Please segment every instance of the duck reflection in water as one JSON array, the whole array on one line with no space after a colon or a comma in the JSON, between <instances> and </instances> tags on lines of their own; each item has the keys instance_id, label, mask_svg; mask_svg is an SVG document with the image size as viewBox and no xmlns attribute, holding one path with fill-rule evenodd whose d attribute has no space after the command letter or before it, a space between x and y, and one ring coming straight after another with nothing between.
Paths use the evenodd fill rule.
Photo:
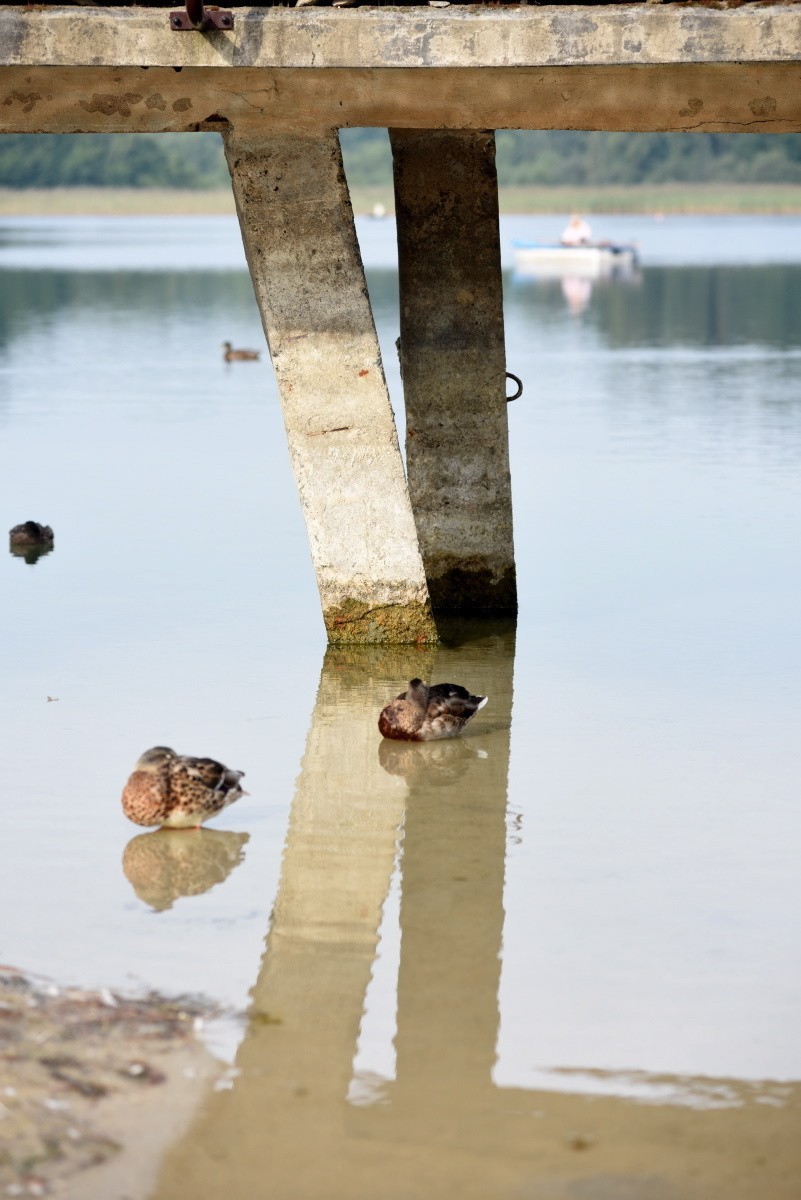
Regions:
<instances>
[{"instance_id":1,"label":"duck reflection in water","mask_svg":"<svg viewBox=\"0 0 801 1200\"><path fill-rule=\"evenodd\" d=\"M244 859L244 847L250 838L248 833L202 829L192 837L180 830L162 829L154 832L137 835L126 846L122 861L123 871L139 899L156 911L169 910L178 898L203 894L226 880L230 874Z\"/></svg>"},{"instance_id":2,"label":"duck reflection in water","mask_svg":"<svg viewBox=\"0 0 801 1200\"><path fill-rule=\"evenodd\" d=\"M50 545L32 546L22 546L10 545L9 550L11 555L17 557L23 558L28 565L35 565L39 559L52 553L54 547L51 543Z\"/></svg>"},{"instance_id":3,"label":"duck reflection in water","mask_svg":"<svg viewBox=\"0 0 801 1200\"><path fill-rule=\"evenodd\" d=\"M461 739L451 739L425 743L405 742L382 739L378 749L378 758L381 765L388 774L404 778L408 783L419 777L432 787L455 781L465 774L469 767L476 759L487 759L487 751L476 747Z\"/></svg>"}]
</instances>

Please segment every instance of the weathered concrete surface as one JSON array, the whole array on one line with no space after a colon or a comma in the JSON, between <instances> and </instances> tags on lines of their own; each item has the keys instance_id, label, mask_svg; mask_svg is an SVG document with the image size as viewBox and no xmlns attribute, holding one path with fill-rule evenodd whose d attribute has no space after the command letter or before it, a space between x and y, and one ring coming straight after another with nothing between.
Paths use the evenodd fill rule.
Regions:
<instances>
[{"instance_id":1,"label":"weathered concrete surface","mask_svg":"<svg viewBox=\"0 0 801 1200\"><path fill-rule=\"evenodd\" d=\"M790 132L801 129L801 4L747 4L733 10L665 4L592 7L499 7L432 9L237 9L232 33L175 34L168 27L168 8L0 7L0 132L176 131L269 125L309 129L336 126L673 130Z\"/></svg>"},{"instance_id":2,"label":"weathered concrete surface","mask_svg":"<svg viewBox=\"0 0 801 1200\"><path fill-rule=\"evenodd\" d=\"M351 10L262 8L236 9L233 31L204 34L175 34L168 29L168 9L87 7L3 8L0 26L0 65L176 66L292 68L483 67L797 61L801 58L801 8L794 4L748 4L733 10L663 4L534 7L364 8Z\"/></svg>"},{"instance_id":3,"label":"weathered concrete surface","mask_svg":"<svg viewBox=\"0 0 801 1200\"><path fill-rule=\"evenodd\" d=\"M291 128L314 130L335 125L415 128L661 130L717 132L801 132L801 63L780 63L641 66L577 66L534 68L371 69L367 70L316 69L189 68L33 67L0 67L0 132L142 132L218 130L234 124L238 129ZM0 8L0 39L6 11ZM196 36L164 33L164 38Z\"/></svg>"},{"instance_id":4,"label":"weathered concrete surface","mask_svg":"<svg viewBox=\"0 0 801 1200\"><path fill-rule=\"evenodd\" d=\"M503 307L494 135L484 132L443 130L421 131L392 130L399 259L400 315L400 354L407 418L406 448L409 489L434 612L514 613L517 607L508 444Z\"/></svg>"},{"instance_id":5,"label":"weathered concrete surface","mask_svg":"<svg viewBox=\"0 0 801 1200\"><path fill-rule=\"evenodd\" d=\"M226 134L226 151L245 249L280 390L291 457L306 522L329 641L336 642L401 642L436 640L422 562L358 247L336 131L329 130L312 137L278 132L254 138Z\"/></svg>"}]
</instances>

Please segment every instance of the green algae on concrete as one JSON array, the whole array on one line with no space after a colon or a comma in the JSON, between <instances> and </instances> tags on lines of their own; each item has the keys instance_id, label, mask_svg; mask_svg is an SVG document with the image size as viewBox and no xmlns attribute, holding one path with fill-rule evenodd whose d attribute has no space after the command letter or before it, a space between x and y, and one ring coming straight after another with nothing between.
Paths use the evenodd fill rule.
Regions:
<instances>
[{"instance_id":1,"label":"green algae on concrete","mask_svg":"<svg viewBox=\"0 0 801 1200\"><path fill-rule=\"evenodd\" d=\"M345 600L338 606L324 611L324 618L330 644L364 643L407 643L430 644L437 643L438 636L429 604L419 602L374 606L359 600Z\"/></svg>"},{"instance_id":2,"label":"green algae on concrete","mask_svg":"<svg viewBox=\"0 0 801 1200\"><path fill-rule=\"evenodd\" d=\"M322 671L334 682L342 698L351 698L353 693L363 695L367 681L375 681L389 696L395 693L412 678L431 679L439 643L428 642L422 643L345 643L327 647Z\"/></svg>"}]
</instances>

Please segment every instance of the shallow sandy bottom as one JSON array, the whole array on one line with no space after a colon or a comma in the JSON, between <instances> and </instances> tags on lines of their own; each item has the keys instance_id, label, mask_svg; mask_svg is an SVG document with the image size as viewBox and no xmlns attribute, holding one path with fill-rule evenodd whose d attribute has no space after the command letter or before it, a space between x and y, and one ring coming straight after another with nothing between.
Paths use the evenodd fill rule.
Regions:
<instances>
[{"instance_id":1,"label":"shallow sandy bottom","mask_svg":"<svg viewBox=\"0 0 801 1200\"><path fill-rule=\"evenodd\" d=\"M292 1033L279 1022L257 1022L247 1031L235 1071L228 1071L203 1048L197 1035L207 1014L197 1002L123 998L106 991L62 990L7 970L0 974L0 1055L3 1078L0 1111L0 1191L9 1196L57 1195L68 1200L246 1200L269 1181L271 1195L308 1200L369 1197L581 1200L797 1200L801 1176L801 1086L664 1078L662 1085L724 1106L703 1108L517 1089L456 1089L444 1081L366 1106L348 1103L324 1069L305 1086L300 1049L296 1085L277 1066L297 1052Z\"/></svg>"}]
</instances>

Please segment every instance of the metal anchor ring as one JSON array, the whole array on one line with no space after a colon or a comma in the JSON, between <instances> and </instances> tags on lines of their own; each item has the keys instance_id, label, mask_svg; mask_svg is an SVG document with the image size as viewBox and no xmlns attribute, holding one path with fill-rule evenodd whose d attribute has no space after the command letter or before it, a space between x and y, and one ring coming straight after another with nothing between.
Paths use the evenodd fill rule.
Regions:
<instances>
[{"instance_id":1,"label":"metal anchor ring","mask_svg":"<svg viewBox=\"0 0 801 1200\"><path fill-rule=\"evenodd\" d=\"M505 374L506 378L514 381L517 386L517 389L512 396L506 396L506 402L509 403L519 398L523 392L523 384L521 379L512 372L506 371Z\"/></svg>"}]
</instances>

